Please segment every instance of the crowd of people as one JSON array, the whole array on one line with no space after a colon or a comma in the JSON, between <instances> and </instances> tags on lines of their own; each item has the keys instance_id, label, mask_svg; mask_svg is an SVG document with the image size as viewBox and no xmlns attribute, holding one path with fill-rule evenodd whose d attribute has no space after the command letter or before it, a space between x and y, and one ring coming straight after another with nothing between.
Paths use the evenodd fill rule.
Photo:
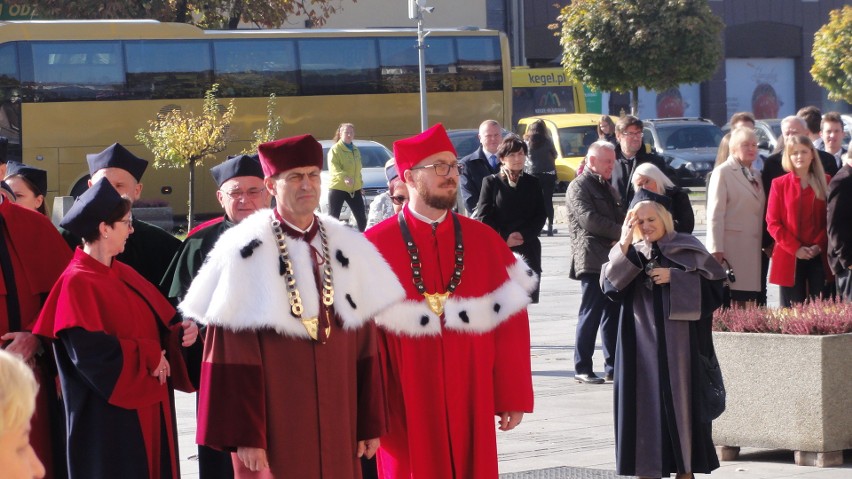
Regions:
<instances>
[{"instance_id":1,"label":"crowd of people","mask_svg":"<svg viewBox=\"0 0 852 479\"><path fill-rule=\"evenodd\" d=\"M260 144L256 155L237 155L211 168L223 214L191 230L184 240L132 217L132 206L141 196L147 162L117 143L87 157L91 183L55 228L45 214L46 172L27 165L1 162L4 193L0 197L0 263L3 288L0 329L0 458L17 446L13 477L86 478L97 477L180 478L173 391L197 392L197 437L200 478L304 477L309 478L497 478L496 430L513 430L533 408L528 305L539 301L539 279L543 273L541 235L553 236L556 149L544 122L532 122L524 136L503 135L500 123L488 119L479 126L480 148L460 160L442 125L393 143L394 158L384 165L388 188L365 209L354 125L342 122L326 159L313 136L302 135ZM852 198L852 158L841 146L841 117L808 109L783 120L778 152L761 159L751 114L736 114L707 185L707 243L694 237L695 219L687 192L676 185L665 162L642 144L642 122L634 116L602 117L579 174L566 190L570 277L582 283L574 352L574 379L587 385L614 382L617 473L645 478L686 477L718 468L709 426L721 410L704 393L701 369L715 360L710 324L715 309L766 303L766 282L780 285L782 308L823 296L852 301L852 209L842 207ZM324 158L330 167L329 216L317 213ZM600 330L605 374L597 376L592 360ZM334 219L346 201L354 214L357 230ZM465 211L454 212L460 194Z\"/></svg>"}]
</instances>

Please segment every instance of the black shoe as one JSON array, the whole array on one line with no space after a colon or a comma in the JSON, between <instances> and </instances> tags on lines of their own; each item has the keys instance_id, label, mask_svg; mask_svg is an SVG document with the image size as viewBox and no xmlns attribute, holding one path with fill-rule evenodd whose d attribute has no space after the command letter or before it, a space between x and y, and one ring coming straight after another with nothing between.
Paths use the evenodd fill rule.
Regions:
<instances>
[{"instance_id":1,"label":"black shoe","mask_svg":"<svg viewBox=\"0 0 852 479\"><path fill-rule=\"evenodd\" d=\"M605 380L597 376L593 372L588 374L575 374L574 377L577 382L588 384L604 384Z\"/></svg>"},{"instance_id":2,"label":"black shoe","mask_svg":"<svg viewBox=\"0 0 852 479\"><path fill-rule=\"evenodd\" d=\"M613 373L607 373L605 376L605 381L608 383L610 383L614 381L614 377Z\"/></svg>"}]
</instances>

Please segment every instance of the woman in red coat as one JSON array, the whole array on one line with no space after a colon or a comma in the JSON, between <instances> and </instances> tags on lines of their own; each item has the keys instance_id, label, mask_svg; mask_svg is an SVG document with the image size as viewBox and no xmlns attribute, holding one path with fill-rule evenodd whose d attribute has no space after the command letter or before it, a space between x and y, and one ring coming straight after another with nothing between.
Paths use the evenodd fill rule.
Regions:
<instances>
[{"instance_id":1,"label":"woman in red coat","mask_svg":"<svg viewBox=\"0 0 852 479\"><path fill-rule=\"evenodd\" d=\"M784 307L818 297L830 273L826 261L827 238L826 221L826 196L828 176L825 174L817 153L810 139L805 136L792 136L786 143L781 165L789 173L774 180L770 192L766 218L769 232L776 243L773 253L769 281L780 286L780 304Z\"/></svg>"}]
</instances>

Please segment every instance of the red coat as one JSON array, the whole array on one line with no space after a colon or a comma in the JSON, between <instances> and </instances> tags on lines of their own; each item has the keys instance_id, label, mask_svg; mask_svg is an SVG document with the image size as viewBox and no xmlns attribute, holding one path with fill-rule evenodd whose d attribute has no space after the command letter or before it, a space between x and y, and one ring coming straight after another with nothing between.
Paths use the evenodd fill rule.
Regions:
<instances>
[{"instance_id":1,"label":"red coat","mask_svg":"<svg viewBox=\"0 0 852 479\"><path fill-rule=\"evenodd\" d=\"M379 473L382 478L431 479L437 478L492 479L498 477L495 423L495 414L508 411L532 412L533 403L528 316L525 308L536 279L524 263L516 260L502 239L487 225L459 216L464 240L464 268L459 286L446 303L444 314L439 317L430 311L412 283L411 261L403 240L396 216L368 230L366 234L384 256L406 290L406 300L385 310L375 318L380 332L380 352L388 404L388 434L383 436L379 456ZM407 224L422 258L422 274L427 293L445 292L454 264L454 225L450 215L432 231L432 226L412 217L406 207Z\"/></svg>"},{"instance_id":2,"label":"red coat","mask_svg":"<svg viewBox=\"0 0 852 479\"><path fill-rule=\"evenodd\" d=\"M770 283L791 288L794 284L796 261L796 251L802 246L818 245L822 251L821 255L826 273L826 277L830 279L830 270L827 263L827 247L826 204L825 199L816 199L814 190L810 187L803 189L800 180L791 172L773 180L768 202L766 217L768 231L775 241L769 278ZM826 175L827 182L831 179Z\"/></svg>"}]
</instances>

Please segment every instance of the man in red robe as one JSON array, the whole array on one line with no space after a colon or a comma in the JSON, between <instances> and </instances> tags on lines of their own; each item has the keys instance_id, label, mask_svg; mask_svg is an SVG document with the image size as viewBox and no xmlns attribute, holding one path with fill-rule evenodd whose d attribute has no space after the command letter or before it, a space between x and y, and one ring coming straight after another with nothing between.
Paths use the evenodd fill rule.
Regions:
<instances>
[{"instance_id":1,"label":"man in red robe","mask_svg":"<svg viewBox=\"0 0 852 479\"><path fill-rule=\"evenodd\" d=\"M0 225L3 241L0 245L0 264L2 271L0 278L0 347L19 355L32 366L40 385L32 427L32 442L38 457L44 462L48 477L64 476L64 455L60 444L54 444L54 437L62 438L63 419L55 388L54 358L49 348L43 347L39 339L32 334L32 328L42 306L43 300L71 258L71 252L56 229L44 215L18 206L0 194Z\"/></svg>"},{"instance_id":2,"label":"man in red robe","mask_svg":"<svg viewBox=\"0 0 852 479\"><path fill-rule=\"evenodd\" d=\"M322 148L309 134L262 144L258 149L267 189L276 199L276 209L261 209L224 232L211 250L179 306L183 315L207 324L199 394L197 441L204 445L232 452L235 478L292 477L310 479L360 479L360 456L372 457L385 430L385 406L372 316L404 297L404 291L380 253L356 231L327 216L314 214L319 202Z\"/></svg>"},{"instance_id":3,"label":"man in red robe","mask_svg":"<svg viewBox=\"0 0 852 479\"><path fill-rule=\"evenodd\" d=\"M525 310L537 280L531 269L512 254L504 240L488 226L450 212L456 198L460 168L452 144L440 124L416 136L393 143L399 173L409 187L410 199L399 215L378 224L366 233L390 264L406 291L406 300L386 309L375 318L380 331L380 351L389 412L388 432L383 438L378 458L380 478L427 478L492 479L498 477L495 414L501 431L512 430L533 407L528 316Z\"/></svg>"}]
</instances>

